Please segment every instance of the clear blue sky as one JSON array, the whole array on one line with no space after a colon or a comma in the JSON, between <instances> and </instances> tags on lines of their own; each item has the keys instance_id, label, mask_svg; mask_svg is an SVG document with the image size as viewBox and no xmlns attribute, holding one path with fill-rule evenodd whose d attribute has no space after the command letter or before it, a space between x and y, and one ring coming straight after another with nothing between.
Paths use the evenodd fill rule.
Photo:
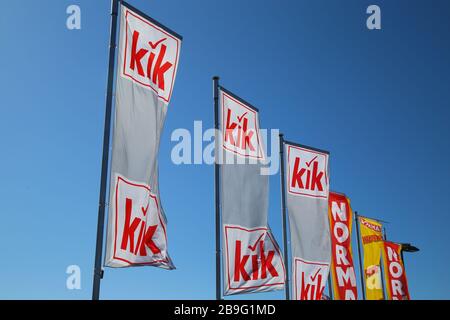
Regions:
<instances>
[{"instance_id":1,"label":"clear blue sky","mask_svg":"<svg viewBox=\"0 0 450 320\"><path fill-rule=\"evenodd\" d=\"M176 128L193 129L193 120L202 120L205 128L212 127L213 119L211 76L220 75L222 84L259 108L262 128L281 128L287 139L329 150L332 189L349 194L354 209L365 215L388 220L388 239L415 243L422 251L405 257L411 295L415 299L450 298L450 261L449 168L450 70L449 21L450 5L449 1L330 1L303 1L130 0L129 2L184 36L177 78L162 139L160 154L160 181L162 201L169 219L169 250L178 270L170 271L154 268L106 269L101 291L101 298L170 299L214 299L214 232L213 167L206 165L176 166L170 161L171 133ZM109 0L19 0L4 2L5 10L0 20L0 90L1 100L0 135L1 139L0 174L0 298L88 299L91 295L101 158L109 31ZM270 225L281 244L279 179L277 175L270 178ZM382 9L382 31L369 31L366 27L366 7L377 3ZM77 3L82 9L82 30L66 30L66 6ZM82 290L66 290L66 266L78 264L82 271ZM244 298L283 299L283 292L249 295Z\"/></svg>"}]
</instances>

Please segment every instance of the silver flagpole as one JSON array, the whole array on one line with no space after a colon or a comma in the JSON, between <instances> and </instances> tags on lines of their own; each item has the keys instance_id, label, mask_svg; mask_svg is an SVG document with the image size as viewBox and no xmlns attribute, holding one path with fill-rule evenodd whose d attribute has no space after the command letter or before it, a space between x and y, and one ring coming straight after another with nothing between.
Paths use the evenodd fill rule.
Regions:
<instances>
[{"instance_id":1,"label":"silver flagpole","mask_svg":"<svg viewBox=\"0 0 450 320\"><path fill-rule=\"evenodd\" d=\"M360 234L359 223L358 214L356 210L354 213L356 226L357 240L358 251L359 257L360 277L361 281L361 286L363 298L363 300L366 300L365 289L365 283L364 279L365 279L363 267L362 263L362 258L360 240Z\"/></svg>"},{"instance_id":2,"label":"silver flagpole","mask_svg":"<svg viewBox=\"0 0 450 320\"><path fill-rule=\"evenodd\" d=\"M284 143L283 134L279 133L279 145L280 151L279 149L280 159L280 172L281 194L281 202L282 220L283 240L284 258L285 270L286 274L285 289L285 299L290 301L290 293L289 276L288 251L287 230L286 213L285 190L285 179L284 156Z\"/></svg>"},{"instance_id":3,"label":"silver flagpole","mask_svg":"<svg viewBox=\"0 0 450 320\"><path fill-rule=\"evenodd\" d=\"M216 300L222 300L221 287L221 256L220 243L221 239L220 234L221 230L220 221L220 199L219 178L220 169L218 161L219 159L219 146L217 134L219 129L219 103L218 99L219 81L219 77L214 75L213 80L213 86L214 108L214 113L215 141L215 163L214 167L215 171L215 222L216 244Z\"/></svg>"},{"instance_id":4,"label":"silver flagpole","mask_svg":"<svg viewBox=\"0 0 450 320\"><path fill-rule=\"evenodd\" d=\"M114 72L114 68L116 41L118 6L119 0L111 0L111 15L110 34L109 57L108 78L107 83L106 106L104 128L102 165L100 187L98 214L97 232L95 258L95 262L93 282L92 300L98 300L100 292L100 283L103 276L102 262L103 237L105 216L106 198L106 189L108 170L110 135L112 104L112 99Z\"/></svg>"},{"instance_id":5,"label":"silver flagpole","mask_svg":"<svg viewBox=\"0 0 450 320\"><path fill-rule=\"evenodd\" d=\"M381 279L383 295L383 300L386 300L387 294L386 296L385 288L384 273L387 271L384 269L384 265L381 259L383 259L383 254L381 255L380 264L380 268L382 271L381 275ZM384 233L383 237L384 241L387 241L387 238L386 229L383 225L383 233ZM384 251L384 244L383 242L383 248L382 246L381 250Z\"/></svg>"}]
</instances>

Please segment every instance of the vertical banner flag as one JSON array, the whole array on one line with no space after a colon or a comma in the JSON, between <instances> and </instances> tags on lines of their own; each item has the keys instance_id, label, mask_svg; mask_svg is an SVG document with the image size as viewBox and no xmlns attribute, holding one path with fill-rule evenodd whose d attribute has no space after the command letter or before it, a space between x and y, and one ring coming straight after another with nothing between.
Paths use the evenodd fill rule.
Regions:
<instances>
[{"instance_id":1,"label":"vertical banner flag","mask_svg":"<svg viewBox=\"0 0 450 320\"><path fill-rule=\"evenodd\" d=\"M377 221L363 217L359 217L360 223L361 237L364 255L364 273L366 296L367 300L383 300L383 289L382 285L380 261L381 257L381 251L383 243L382 232L382 225Z\"/></svg>"},{"instance_id":2,"label":"vertical banner flag","mask_svg":"<svg viewBox=\"0 0 450 320\"><path fill-rule=\"evenodd\" d=\"M408 287L403 261L401 255L402 246L399 244L387 241L384 241L383 252L383 259L384 263L385 277L388 300L410 300L409 292Z\"/></svg>"},{"instance_id":3,"label":"vertical banner flag","mask_svg":"<svg viewBox=\"0 0 450 320\"><path fill-rule=\"evenodd\" d=\"M334 300L357 300L357 286L351 247L352 219L352 210L350 204L350 200L343 194L330 192L329 197L329 218L330 224L332 256L331 261L331 271L333 284Z\"/></svg>"},{"instance_id":4,"label":"vertical banner flag","mask_svg":"<svg viewBox=\"0 0 450 320\"><path fill-rule=\"evenodd\" d=\"M222 201L223 267L224 295L259 292L284 289L285 277L285 270L279 247L268 225L267 219L268 211L268 192L269 184L268 175L261 175L265 153L260 134L258 110L220 86L219 90L220 110L220 135L219 139L222 151L220 188Z\"/></svg>"},{"instance_id":5,"label":"vertical banner flag","mask_svg":"<svg viewBox=\"0 0 450 320\"><path fill-rule=\"evenodd\" d=\"M328 152L287 142L285 146L286 162L286 173L287 207L289 216L292 260L292 297L296 300L321 300L327 280L330 266L331 250L330 231L328 215L329 180L328 164L329 156Z\"/></svg>"},{"instance_id":6,"label":"vertical banner flag","mask_svg":"<svg viewBox=\"0 0 450 320\"><path fill-rule=\"evenodd\" d=\"M167 237L166 218L161 204L158 185L158 153L161 135L169 102L171 98L178 64L181 42L181 37L142 13L121 1L120 30L116 77L115 118L112 139L112 157L110 181L110 193L105 264L110 267L122 267L148 265L170 269L174 267L167 250Z\"/></svg>"}]
</instances>

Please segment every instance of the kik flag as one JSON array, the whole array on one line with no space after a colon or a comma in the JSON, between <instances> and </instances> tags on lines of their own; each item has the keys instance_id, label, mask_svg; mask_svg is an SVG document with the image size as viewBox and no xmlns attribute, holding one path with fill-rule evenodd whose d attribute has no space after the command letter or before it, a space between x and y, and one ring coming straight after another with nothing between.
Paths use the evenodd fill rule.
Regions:
<instances>
[{"instance_id":1,"label":"kik flag","mask_svg":"<svg viewBox=\"0 0 450 320\"><path fill-rule=\"evenodd\" d=\"M158 153L161 134L172 93L179 59L181 37L159 23L125 3L121 1L120 29L116 75L115 116L112 139L112 157L110 181L110 197L108 219L106 257L105 264L110 267L122 267L148 265L171 269L175 268L168 253L166 218L161 204L158 183Z\"/></svg>"},{"instance_id":2,"label":"kik flag","mask_svg":"<svg viewBox=\"0 0 450 320\"><path fill-rule=\"evenodd\" d=\"M401 254L402 247L401 244L394 243L392 242L384 241L383 252L384 270L388 300L410 300L410 298L405 270L404 265Z\"/></svg>"},{"instance_id":3,"label":"kik flag","mask_svg":"<svg viewBox=\"0 0 450 320\"><path fill-rule=\"evenodd\" d=\"M320 300L326 284L330 268L331 250L330 231L328 215L329 181L328 163L330 157L328 152L288 142L285 142L284 151L286 158L286 196L290 227L291 248L292 256L292 297L296 300Z\"/></svg>"},{"instance_id":4,"label":"kik flag","mask_svg":"<svg viewBox=\"0 0 450 320\"><path fill-rule=\"evenodd\" d=\"M269 291L283 289L285 282L285 270L279 247L268 225L267 219L268 213L268 193L269 183L268 176L262 174L263 163L266 157L260 134L258 110L221 86L219 90L220 108L220 133L219 144L222 158L220 186L222 203L223 267L224 295Z\"/></svg>"},{"instance_id":5,"label":"kik flag","mask_svg":"<svg viewBox=\"0 0 450 320\"><path fill-rule=\"evenodd\" d=\"M352 210L350 204L350 199L343 194L330 192L329 197L329 216L332 248L331 269L334 297L335 300L357 300L357 289L355 272L351 246L352 222Z\"/></svg>"},{"instance_id":6,"label":"kik flag","mask_svg":"<svg viewBox=\"0 0 450 320\"><path fill-rule=\"evenodd\" d=\"M359 217L362 244L364 253L364 273L366 296L367 300L383 300L383 292L380 263L381 255L381 251L383 243L382 232L382 225L377 221L363 217Z\"/></svg>"}]
</instances>

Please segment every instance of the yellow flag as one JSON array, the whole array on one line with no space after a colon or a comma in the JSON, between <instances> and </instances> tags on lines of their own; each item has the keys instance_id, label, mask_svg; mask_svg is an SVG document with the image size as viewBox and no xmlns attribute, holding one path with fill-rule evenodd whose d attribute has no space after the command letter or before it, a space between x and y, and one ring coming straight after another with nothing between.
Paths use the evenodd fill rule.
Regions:
<instances>
[{"instance_id":1,"label":"yellow flag","mask_svg":"<svg viewBox=\"0 0 450 320\"><path fill-rule=\"evenodd\" d=\"M360 222L361 238L363 246L364 256L364 270L365 280L366 300L383 300L383 292L380 262L383 244L382 231L382 225L379 223L371 219L359 217Z\"/></svg>"}]
</instances>

